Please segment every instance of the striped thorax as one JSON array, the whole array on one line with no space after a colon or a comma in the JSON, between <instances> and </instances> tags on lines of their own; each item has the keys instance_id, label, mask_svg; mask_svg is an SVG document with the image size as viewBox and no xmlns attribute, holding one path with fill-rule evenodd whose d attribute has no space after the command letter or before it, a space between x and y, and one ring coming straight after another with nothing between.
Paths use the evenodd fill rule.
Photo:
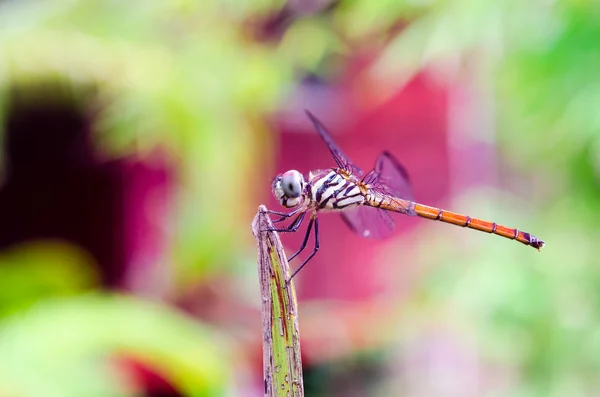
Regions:
<instances>
[{"instance_id":1,"label":"striped thorax","mask_svg":"<svg viewBox=\"0 0 600 397\"><path fill-rule=\"evenodd\" d=\"M364 204L365 200L364 193L360 186L360 182L350 174L344 173L337 169L331 169L309 174L310 198L316 208L324 210L341 210L350 207Z\"/></svg>"}]
</instances>

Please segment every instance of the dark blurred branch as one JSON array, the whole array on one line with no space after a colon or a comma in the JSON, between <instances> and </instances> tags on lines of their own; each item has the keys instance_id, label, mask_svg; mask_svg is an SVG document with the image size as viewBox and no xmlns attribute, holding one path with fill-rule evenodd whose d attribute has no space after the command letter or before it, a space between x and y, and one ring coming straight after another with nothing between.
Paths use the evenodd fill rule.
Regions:
<instances>
[{"instance_id":1,"label":"dark blurred branch","mask_svg":"<svg viewBox=\"0 0 600 397\"><path fill-rule=\"evenodd\" d=\"M266 212L266 207L261 205L252 224L253 233L257 240L259 277L262 305L263 335L263 363L265 390L265 396L287 396L304 397L300 348L299 328L297 316L297 305L295 291L292 282L286 283L290 273L287 259L277 233L265 231L273 226Z\"/></svg>"}]
</instances>

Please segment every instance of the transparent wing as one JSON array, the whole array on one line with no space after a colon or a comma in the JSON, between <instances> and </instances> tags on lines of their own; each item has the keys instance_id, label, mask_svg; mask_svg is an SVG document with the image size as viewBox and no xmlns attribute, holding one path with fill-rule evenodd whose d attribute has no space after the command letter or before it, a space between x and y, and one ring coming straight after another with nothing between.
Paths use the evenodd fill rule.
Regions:
<instances>
[{"instance_id":1,"label":"transparent wing","mask_svg":"<svg viewBox=\"0 0 600 397\"><path fill-rule=\"evenodd\" d=\"M362 176L363 172L349 160L341 150L335 143L331 137L322 123L311 113L307 110L304 110L312 122L315 128L328 147L331 153L339 168L346 170L358 177Z\"/></svg>"},{"instance_id":2,"label":"transparent wing","mask_svg":"<svg viewBox=\"0 0 600 397\"><path fill-rule=\"evenodd\" d=\"M395 197L413 201L414 197L408 175L405 169L393 155L385 151L377 159L374 169L367 174L362 178L362 182L368 185L372 189L382 193L391 195Z\"/></svg>"},{"instance_id":3,"label":"transparent wing","mask_svg":"<svg viewBox=\"0 0 600 397\"><path fill-rule=\"evenodd\" d=\"M389 195L408 200L413 200L413 194L410 185L407 172L401 164L388 152L383 152L377 159L374 169L363 177L362 182L368 185L370 189ZM346 224L355 232L364 237L379 239L385 238L392 234L394 227L394 222L389 213L385 210L364 205L351 209L342 212L341 215Z\"/></svg>"},{"instance_id":4,"label":"transparent wing","mask_svg":"<svg viewBox=\"0 0 600 397\"><path fill-rule=\"evenodd\" d=\"M342 211L341 213L341 217L351 230L363 237L378 239L385 239L391 235L395 226L394 221L388 212L384 210L367 206L360 206Z\"/></svg>"}]
</instances>

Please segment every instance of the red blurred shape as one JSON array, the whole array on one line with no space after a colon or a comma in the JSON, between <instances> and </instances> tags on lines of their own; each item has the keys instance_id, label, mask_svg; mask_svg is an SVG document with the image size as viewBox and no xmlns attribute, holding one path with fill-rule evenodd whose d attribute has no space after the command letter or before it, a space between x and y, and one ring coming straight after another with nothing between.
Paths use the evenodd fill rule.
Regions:
<instances>
[{"instance_id":1,"label":"red blurred shape","mask_svg":"<svg viewBox=\"0 0 600 397\"><path fill-rule=\"evenodd\" d=\"M435 85L423 75L418 76L383 103L376 103L368 99L375 97L363 91L356 82L356 77L368 63L360 58L350 61L346 74L335 84L308 80L300 86L295 96L289 100L293 109L278 119L281 143L277 165L277 172L296 169L305 174L312 170L334 167L335 162L301 108L306 107L324 123L339 146L352 161L366 172L372 168L377 157L384 149L390 151L408 170L416 201L438 205L449 189L448 181L447 112L447 90ZM386 269L378 267L377 254L388 244L393 244L418 222L413 218L393 215L396 222L396 237L383 241L362 238L352 233L336 214L324 214L320 216L321 249L313 260L298 276L301 286L299 295L304 298L329 298L351 300L367 299L383 292L386 286ZM299 246L304 235L304 229L297 233L282 236L284 243L290 252ZM393 263L399 267L410 266L410 252ZM312 241L300 257L306 257L312 250ZM270 208L277 208L278 204L274 199L269 202ZM292 268L301 262L292 262Z\"/></svg>"}]
</instances>

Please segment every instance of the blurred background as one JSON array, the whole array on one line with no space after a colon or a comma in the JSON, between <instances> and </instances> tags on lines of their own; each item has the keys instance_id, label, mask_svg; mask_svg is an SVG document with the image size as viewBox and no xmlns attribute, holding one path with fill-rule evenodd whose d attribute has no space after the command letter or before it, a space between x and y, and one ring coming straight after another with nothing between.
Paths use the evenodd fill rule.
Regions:
<instances>
[{"instance_id":1,"label":"blurred background","mask_svg":"<svg viewBox=\"0 0 600 397\"><path fill-rule=\"evenodd\" d=\"M297 278L306 396L588 396L600 394L600 230L600 2L582 0L484 1L470 0L318 0L192 1L2 0L0 10L0 396L259 396L263 394L260 309L255 244L249 225L260 203L281 211L270 192L273 176L291 168L304 172L335 165L303 111L309 109L324 122L339 145L358 166L368 171L381 151L390 150L407 168L417 201L526 230L548 242L542 253L509 240L426 220L398 216L395 236L380 242L354 236L337 214L320 216L321 250ZM304 233L281 236L289 254L297 249Z\"/></svg>"}]
</instances>

